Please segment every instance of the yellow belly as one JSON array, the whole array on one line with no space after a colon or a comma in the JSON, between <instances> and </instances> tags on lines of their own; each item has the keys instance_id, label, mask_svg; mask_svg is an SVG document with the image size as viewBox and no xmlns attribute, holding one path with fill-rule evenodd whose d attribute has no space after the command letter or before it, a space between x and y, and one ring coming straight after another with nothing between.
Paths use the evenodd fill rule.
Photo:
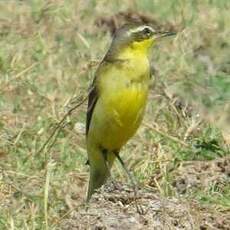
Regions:
<instances>
[{"instance_id":1,"label":"yellow belly","mask_svg":"<svg viewBox=\"0 0 230 230\"><path fill-rule=\"evenodd\" d=\"M141 83L133 83L130 87L122 88L115 92L111 92L107 94L101 95L96 105L94 113L92 119L91 125L88 136L88 140L94 140L94 144L96 144L111 151L120 149L136 131L139 126L142 119L146 103L148 91L148 85Z\"/></svg>"}]
</instances>

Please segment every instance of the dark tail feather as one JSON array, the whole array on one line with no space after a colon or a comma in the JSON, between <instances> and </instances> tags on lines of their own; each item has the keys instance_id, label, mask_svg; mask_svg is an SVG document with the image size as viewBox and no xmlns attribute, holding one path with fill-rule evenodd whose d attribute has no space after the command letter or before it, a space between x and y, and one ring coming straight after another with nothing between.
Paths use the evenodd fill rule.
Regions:
<instances>
[{"instance_id":1,"label":"dark tail feather","mask_svg":"<svg viewBox=\"0 0 230 230\"><path fill-rule=\"evenodd\" d=\"M90 157L90 176L88 189L87 196L87 202L89 201L92 195L95 191L95 190L100 188L106 181L107 179L110 175L110 170L113 164L115 158L114 154L112 154L108 153L106 159L105 158L102 152L98 153L98 152L96 153L101 155L100 156L99 158L97 154L97 158Z\"/></svg>"}]
</instances>

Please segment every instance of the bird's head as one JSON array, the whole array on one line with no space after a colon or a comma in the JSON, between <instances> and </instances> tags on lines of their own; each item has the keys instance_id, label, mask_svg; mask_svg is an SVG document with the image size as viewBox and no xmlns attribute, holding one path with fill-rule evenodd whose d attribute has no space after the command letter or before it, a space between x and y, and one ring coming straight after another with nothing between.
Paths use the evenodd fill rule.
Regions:
<instances>
[{"instance_id":1,"label":"bird's head","mask_svg":"<svg viewBox=\"0 0 230 230\"><path fill-rule=\"evenodd\" d=\"M128 49L128 52L132 52L147 54L150 49L154 43L164 37L165 37L177 34L174 32L168 32L158 31L154 30L151 26L147 25L125 25L116 31L113 40L111 47L111 51L116 51L111 53L118 53Z\"/></svg>"}]
</instances>

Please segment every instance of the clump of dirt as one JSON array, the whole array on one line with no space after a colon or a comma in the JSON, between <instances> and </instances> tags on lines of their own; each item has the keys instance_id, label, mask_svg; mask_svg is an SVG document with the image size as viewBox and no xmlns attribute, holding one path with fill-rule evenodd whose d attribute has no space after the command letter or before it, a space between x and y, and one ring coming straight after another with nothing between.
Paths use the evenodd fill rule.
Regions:
<instances>
[{"instance_id":1,"label":"clump of dirt","mask_svg":"<svg viewBox=\"0 0 230 230\"><path fill-rule=\"evenodd\" d=\"M168 22L169 23L163 23L149 15L129 10L129 11L120 12L114 15L110 16L105 16L99 17L96 21L96 25L101 28L105 28L105 30L109 30L112 35L116 30L117 29L123 25L128 23L132 23L147 24L152 25L154 29L158 30L169 31L177 31L174 25Z\"/></svg>"},{"instance_id":2,"label":"clump of dirt","mask_svg":"<svg viewBox=\"0 0 230 230\"><path fill-rule=\"evenodd\" d=\"M136 203L131 188L129 189L123 185L120 185L106 190L102 188L98 193L94 195L89 204L84 207L72 212L68 218L64 219L60 225L61 229L65 230L80 229L135 229L188 229L229 229L230 223L230 216L224 213L216 212L205 207L200 206L196 201L190 201L180 198L166 198L152 191L143 189L138 191ZM138 204L138 211L136 204Z\"/></svg>"},{"instance_id":3,"label":"clump of dirt","mask_svg":"<svg viewBox=\"0 0 230 230\"><path fill-rule=\"evenodd\" d=\"M218 159L211 161L200 161L184 162L178 169L173 176L175 178L173 184L176 189L178 193L182 194L195 189L201 189L205 191L212 185L218 186L219 191L228 183L230 183L230 156L226 156L226 157Z\"/></svg>"}]
</instances>

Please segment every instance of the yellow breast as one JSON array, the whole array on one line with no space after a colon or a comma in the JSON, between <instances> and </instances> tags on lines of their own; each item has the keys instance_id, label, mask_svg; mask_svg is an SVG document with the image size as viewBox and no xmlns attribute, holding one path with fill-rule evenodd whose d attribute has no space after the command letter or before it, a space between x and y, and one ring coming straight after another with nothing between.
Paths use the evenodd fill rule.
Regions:
<instances>
[{"instance_id":1,"label":"yellow breast","mask_svg":"<svg viewBox=\"0 0 230 230\"><path fill-rule=\"evenodd\" d=\"M133 136L139 126L143 116L148 94L148 88L150 77L150 73L149 62L146 55L141 55L141 53L134 53L127 52L118 58L122 58L121 62L111 64L105 64L99 73L98 83L99 97L92 118L91 125L88 136L88 141L90 142L92 136L92 140L104 148L112 151L114 150L118 150Z\"/></svg>"},{"instance_id":2,"label":"yellow breast","mask_svg":"<svg viewBox=\"0 0 230 230\"><path fill-rule=\"evenodd\" d=\"M101 105L103 111L104 123L101 129L103 137L103 147L110 149L117 149L121 148L136 131L139 126L141 121L143 117L145 107L147 99L148 89L148 85L141 83L134 83L128 87L120 89L117 93L110 93L110 95L105 96Z\"/></svg>"},{"instance_id":3,"label":"yellow breast","mask_svg":"<svg viewBox=\"0 0 230 230\"><path fill-rule=\"evenodd\" d=\"M105 102L107 103L108 112L113 118L114 122L119 126L126 129L132 126L135 126L143 112L143 108L145 107L147 95L147 87L141 83L135 83L130 86L126 88L122 89L118 92L110 97L107 98Z\"/></svg>"}]
</instances>

